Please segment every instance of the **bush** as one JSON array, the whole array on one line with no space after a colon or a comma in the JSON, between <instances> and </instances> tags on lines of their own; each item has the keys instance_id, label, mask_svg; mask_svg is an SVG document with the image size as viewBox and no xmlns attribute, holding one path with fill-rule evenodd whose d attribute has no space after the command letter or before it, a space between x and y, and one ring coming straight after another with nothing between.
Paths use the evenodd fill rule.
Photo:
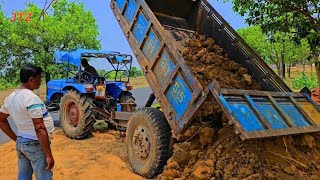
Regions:
<instances>
[{"instance_id":1,"label":"bush","mask_svg":"<svg viewBox=\"0 0 320 180\"><path fill-rule=\"evenodd\" d=\"M312 89L318 87L318 82L317 78L315 74L311 74L311 76L309 77L306 76L304 72L303 72L301 76L299 77L294 79L293 82L293 88L297 89L301 89L305 87L305 86L309 88L310 89Z\"/></svg>"},{"instance_id":2,"label":"bush","mask_svg":"<svg viewBox=\"0 0 320 180\"><path fill-rule=\"evenodd\" d=\"M11 83L4 79L0 79L0 90L3 90L11 88L15 88L17 85L18 84Z\"/></svg>"}]
</instances>

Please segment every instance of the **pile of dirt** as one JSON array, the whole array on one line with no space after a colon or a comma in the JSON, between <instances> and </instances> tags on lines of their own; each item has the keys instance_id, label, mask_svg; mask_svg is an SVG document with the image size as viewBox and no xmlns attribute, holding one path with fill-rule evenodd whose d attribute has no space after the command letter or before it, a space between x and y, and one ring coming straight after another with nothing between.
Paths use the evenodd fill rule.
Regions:
<instances>
[{"instance_id":1,"label":"pile of dirt","mask_svg":"<svg viewBox=\"0 0 320 180\"><path fill-rule=\"evenodd\" d=\"M320 86L319 88L312 90L312 97L313 101L315 101L320 107Z\"/></svg>"},{"instance_id":2,"label":"pile of dirt","mask_svg":"<svg viewBox=\"0 0 320 180\"><path fill-rule=\"evenodd\" d=\"M242 141L234 132L234 127L228 124L228 118L223 114L221 109L214 101L211 96L204 104L197 113L193 122L184 134L187 140L183 142L175 143L172 157L168 160L163 172L157 179L247 179L319 179L320 175L320 155L319 136L308 135L279 137L266 139ZM207 39L203 36L197 36L197 38L189 40L186 44L186 47L183 56L189 66L204 88L215 78L223 88L232 88L256 90L261 90L260 85L249 75L247 70L231 60L228 56L220 47L216 45L213 39Z\"/></svg>"},{"instance_id":3,"label":"pile of dirt","mask_svg":"<svg viewBox=\"0 0 320 180\"><path fill-rule=\"evenodd\" d=\"M239 64L235 62L228 57L228 54L224 53L223 49L216 45L214 40L210 38L207 39L203 36L198 36L195 38L190 40L186 43L185 48L183 55L184 59L191 69L202 86L205 87L211 83L213 79L217 80L222 88L231 88L253 90L260 90L261 88L259 84L254 81L252 77L248 72L248 70L244 68Z\"/></svg>"},{"instance_id":4,"label":"pile of dirt","mask_svg":"<svg viewBox=\"0 0 320 180\"><path fill-rule=\"evenodd\" d=\"M215 44L214 40L210 38L205 38L205 36L201 36L195 35L194 38L190 39L184 44L185 48L184 50L183 57L191 69L197 79L205 89L214 79L219 82L221 88L239 89L254 90L261 90L261 86L256 82L248 72L248 70L229 58L227 53L224 52L222 48ZM215 119L221 119L222 112L220 107L217 102L213 103L215 100L210 96L203 104L199 109L200 109L196 115L197 119L208 121ZM218 121L214 121L216 122L215 126L220 126Z\"/></svg>"},{"instance_id":5,"label":"pile of dirt","mask_svg":"<svg viewBox=\"0 0 320 180\"><path fill-rule=\"evenodd\" d=\"M319 179L320 175L320 152L319 139L314 136L308 135L279 137L271 139L257 140L251 140L241 141L237 135L235 135L233 128L226 124L227 119L223 115L224 127L217 131L213 128L196 125L191 126L185 133L186 136L195 136L188 141L174 144L174 152L172 157L168 161L164 171L159 179L172 179L176 178L187 179L280 179Z\"/></svg>"}]
</instances>

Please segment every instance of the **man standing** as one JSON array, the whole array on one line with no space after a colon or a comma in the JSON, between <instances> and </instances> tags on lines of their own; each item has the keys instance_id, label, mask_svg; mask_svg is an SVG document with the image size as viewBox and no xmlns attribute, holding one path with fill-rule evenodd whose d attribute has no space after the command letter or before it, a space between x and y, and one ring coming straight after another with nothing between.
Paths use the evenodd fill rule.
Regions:
<instances>
[{"instance_id":1,"label":"man standing","mask_svg":"<svg viewBox=\"0 0 320 180\"><path fill-rule=\"evenodd\" d=\"M51 152L49 134L53 134L54 128L53 120L48 112L42 100L32 92L41 86L41 80L42 68L32 65L26 65L21 69L20 74L21 87L10 94L6 99L3 106L0 109L0 129L13 140L16 141L16 148L18 159L18 180L31 180L34 171L37 180L48 180L52 179L52 169L54 165L54 159ZM13 120L17 127L18 134L16 135L11 128L7 119L9 115Z\"/></svg>"},{"instance_id":2,"label":"man standing","mask_svg":"<svg viewBox=\"0 0 320 180\"><path fill-rule=\"evenodd\" d=\"M99 76L98 72L96 70L93 66L89 65L88 60L86 58L82 58L81 63L84 68L84 71L88 72L88 74L89 72L91 76L95 77Z\"/></svg>"}]
</instances>

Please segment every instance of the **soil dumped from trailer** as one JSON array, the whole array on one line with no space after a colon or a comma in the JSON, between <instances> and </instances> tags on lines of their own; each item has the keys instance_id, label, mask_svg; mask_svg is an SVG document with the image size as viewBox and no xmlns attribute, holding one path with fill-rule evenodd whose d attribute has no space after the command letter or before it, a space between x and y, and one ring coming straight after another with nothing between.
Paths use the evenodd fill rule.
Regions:
<instances>
[{"instance_id":1,"label":"soil dumped from trailer","mask_svg":"<svg viewBox=\"0 0 320 180\"><path fill-rule=\"evenodd\" d=\"M320 87L318 88L313 90L312 93L312 97L313 101L315 101L320 107Z\"/></svg>"},{"instance_id":2,"label":"soil dumped from trailer","mask_svg":"<svg viewBox=\"0 0 320 180\"><path fill-rule=\"evenodd\" d=\"M173 156L168 160L163 172L157 179L234 179L320 179L320 134L292 136L255 140L250 140L242 141L234 132L233 126L229 126L227 118L211 96L204 104L197 113L193 122L184 134L187 140L174 144ZM261 90L260 85L249 75L247 70L231 60L228 56L220 47L216 45L213 39L207 39L203 36L197 36L188 41L185 45L183 56L189 66L204 88L215 78L223 88L245 89L252 90Z\"/></svg>"}]
</instances>

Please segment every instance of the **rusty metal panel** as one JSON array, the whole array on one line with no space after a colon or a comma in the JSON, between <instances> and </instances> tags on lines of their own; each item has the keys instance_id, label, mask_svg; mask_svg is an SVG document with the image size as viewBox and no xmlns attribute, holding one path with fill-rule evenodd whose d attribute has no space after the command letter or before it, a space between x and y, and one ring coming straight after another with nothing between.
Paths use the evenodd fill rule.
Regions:
<instances>
[{"instance_id":1,"label":"rusty metal panel","mask_svg":"<svg viewBox=\"0 0 320 180\"><path fill-rule=\"evenodd\" d=\"M307 101L298 101L298 103L301 107L309 116L316 124L320 126L320 115L319 110L314 104Z\"/></svg>"},{"instance_id":2,"label":"rusty metal panel","mask_svg":"<svg viewBox=\"0 0 320 180\"><path fill-rule=\"evenodd\" d=\"M125 10L124 16L128 24L132 22L134 18L134 16L137 10L137 6L138 7L135 1L136 0L129 0L128 3L128 5Z\"/></svg>"},{"instance_id":3,"label":"rusty metal panel","mask_svg":"<svg viewBox=\"0 0 320 180\"><path fill-rule=\"evenodd\" d=\"M156 34L154 30L151 30L150 33L149 33L145 43L143 46L142 51L146 58L150 61L155 55L155 54L158 50L160 46L160 41Z\"/></svg>"},{"instance_id":4,"label":"rusty metal panel","mask_svg":"<svg viewBox=\"0 0 320 180\"><path fill-rule=\"evenodd\" d=\"M238 90L238 91L227 89L220 89L219 85L215 80L210 84L209 88L229 119L231 124L234 124L236 128L236 133L239 133L242 139L263 138L276 136L302 133L319 132L320 128L319 123L320 111L310 100L300 93L255 91Z\"/></svg>"},{"instance_id":5,"label":"rusty metal panel","mask_svg":"<svg viewBox=\"0 0 320 180\"><path fill-rule=\"evenodd\" d=\"M167 119L173 131L174 136L178 136L178 133L185 129L190 122L192 117L203 101L206 96L201 96L203 88L193 75L190 69L186 64L177 48L175 40L171 34L167 34L155 15L151 10L146 2L142 0L127 0L123 12L117 1L113 0L111 2L111 7L133 51L136 56L141 68L145 71L148 82L160 104Z\"/></svg>"},{"instance_id":6,"label":"rusty metal panel","mask_svg":"<svg viewBox=\"0 0 320 180\"><path fill-rule=\"evenodd\" d=\"M156 63L153 71L154 71L155 74L157 78L160 83L162 88L166 85L165 84L169 82L169 78L172 73L173 73L175 66L175 64L170 55L169 55L167 50L163 50L163 51L161 54L160 58Z\"/></svg>"},{"instance_id":7,"label":"rusty metal panel","mask_svg":"<svg viewBox=\"0 0 320 180\"><path fill-rule=\"evenodd\" d=\"M288 128L288 126L284 121L280 115L275 109L269 101L265 100L263 103L259 103L256 105L258 109L260 112L264 112L264 114L263 114L270 124L273 129L283 129Z\"/></svg>"},{"instance_id":8,"label":"rusty metal panel","mask_svg":"<svg viewBox=\"0 0 320 180\"><path fill-rule=\"evenodd\" d=\"M310 126L307 121L305 117L298 111L292 103L288 102L283 102L279 104L279 105L283 112L285 112L288 117L292 120L295 126L300 127Z\"/></svg>"},{"instance_id":9,"label":"rusty metal panel","mask_svg":"<svg viewBox=\"0 0 320 180\"><path fill-rule=\"evenodd\" d=\"M174 109L176 113L176 115L174 119L174 120L177 124L178 122L188 109L189 103L191 102L192 96L192 91L188 84L186 82L182 75L179 73L176 78L175 78L173 83L169 88L168 93L167 91L166 96L170 103Z\"/></svg>"},{"instance_id":10,"label":"rusty metal panel","mask_svg":"<svg viewBox=\"0 0 320 180\"><path fill-rule=\"evenodd\" d=\"M138 15L138 17L136 23L134 25L133 29L133 33L135 37L139 44L141 44L148 29L148 21L144 14L143 14L141 10Z\"/></svg>"},{"instance_id":11,"label":"rusty metal panel","mask_svg":"<svg viewBox=\"0 0 320 180\"><path fill-rule=\"evenodd\" d=\"M126 0L116 0L116 2L120 10L122 11L125 6L126 2Z\"/></svg>"}]
</instances>

